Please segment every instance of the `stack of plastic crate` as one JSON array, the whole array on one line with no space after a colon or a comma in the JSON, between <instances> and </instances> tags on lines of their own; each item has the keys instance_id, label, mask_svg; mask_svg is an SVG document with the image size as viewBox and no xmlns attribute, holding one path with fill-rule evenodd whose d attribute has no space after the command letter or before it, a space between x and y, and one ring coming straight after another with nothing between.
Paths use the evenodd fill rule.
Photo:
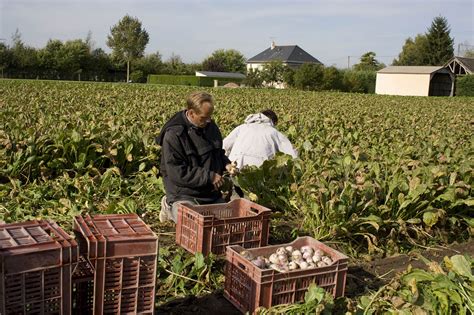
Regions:
<instances>
[{"instance_id":1,"label":"stack of plastic crate","mask_svg":"<svg viewBox=\"0 0 474 315\"><path fill-rule=\"evenodd\" d=\"M71 314L71 275L77 263L78 257L78 250L77 243L57 225L51 221L43 220L39 221L31 221L20 223L0 225L0 314Z\"/></svg>"},{"instance_id":2,"label":"stack of plastic crate","mask_svg":"<svg viewBox=\"0 0 474 315\"><path fill-rule=\"evenodd\" d=\"M100 215L80 217L76 217L74 223L74 231L82 254L89 262L94 274L92 285L85 272L87 284L84 288L95 288L93 293L86 289L77 291L76 299L77 305L81 305L81 301L91 301L89 297L93 295L93 313L98 314L122 314L126 313L135 314L153 314L156 278L156 262L158 251L158 238L144 222L135 214L125 215Z\"/></svg>"}]
</instances>

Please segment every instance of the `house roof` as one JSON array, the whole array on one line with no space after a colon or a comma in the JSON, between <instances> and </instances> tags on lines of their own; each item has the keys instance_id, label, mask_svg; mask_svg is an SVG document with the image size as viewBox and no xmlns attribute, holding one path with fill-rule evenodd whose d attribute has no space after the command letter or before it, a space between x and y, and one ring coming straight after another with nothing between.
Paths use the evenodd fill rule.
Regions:
<instances>
[{"instance_id":1,"label":"house roof","mask_svg":"<svg viewBox=\"0 0 474 315\"><path fill-rule=\"evenodd\" d=\"M307 63L322 63L312 56L297 45L290 45L288 46L274 46L274 48L268 48L262 52L251 58L247 60L247 63L260 63L272 61L282 61L288 63L300 63L298 64Z\"/></svg>"},{"instance_id":2,"label":"house roof","mask_svg":"<svg viewBox=\"0 0 474 315\"><path fill-rule=\"evenodd\" d=\"M244 74L232 72L222 72L202 71L196 71L195 74L196 76L201 77L223 78L240 79L245 79L246 77Z\"/></svg>"},{"instance_id":3,"label":"house roof","mask_svg":"<svg viewBox=\"0 0 474 315\"><path fill-rule=\"evenodd\" d=\"M470 74L474 73L474 58L462 57L458 57L456 56L446 63L445 67L448 67L453 61L458 63L465 69L466 73L470 73Z\"/></svg>"},{"instance_id":4,"label":"house roof","mask_svg":"<svg viewBox=\"0 0 474 315\"><path fill-rule=\"evenodd\" d=\"M437 66L389 66L378 71L377 73L383 73L404 74L430 74L436 72L450 72L443 67Z\"/></svg>"}]
</instances>

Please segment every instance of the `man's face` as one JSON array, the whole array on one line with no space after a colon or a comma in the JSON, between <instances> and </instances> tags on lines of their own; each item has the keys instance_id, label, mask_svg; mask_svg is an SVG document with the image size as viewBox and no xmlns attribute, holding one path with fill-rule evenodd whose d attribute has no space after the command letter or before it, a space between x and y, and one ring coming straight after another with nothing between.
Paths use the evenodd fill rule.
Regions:
<instances>
[{"instance_id":1,"label":"man's face","mask_svg":"<svg viewBox=\"0 0 474 315\"><path fill-rule=\"evenodd\" d=\"M193 109L189 110L189 117L192 123L197 126L197 127L202 128L206 127L211 121L212 114L214 109L213 105L209 102L204 102L203 104L202 102L201 110L198 112L193 110Z\"/></svg>"}]
</instances>

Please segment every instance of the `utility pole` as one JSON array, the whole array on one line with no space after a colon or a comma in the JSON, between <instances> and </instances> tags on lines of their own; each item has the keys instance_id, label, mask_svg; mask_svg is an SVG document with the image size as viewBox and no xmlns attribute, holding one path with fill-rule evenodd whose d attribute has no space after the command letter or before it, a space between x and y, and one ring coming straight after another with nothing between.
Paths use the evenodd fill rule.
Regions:
<instances>
[{"instance_id":1,"label":"utility pole","mask_svg":"<svg viewBox=\"0 0 474 315\"><path fill-rule=\"evenodd\" d=\"M350 56L348 56L348 59L347 68L350 69Z\"/></svg>"}]
</instances>

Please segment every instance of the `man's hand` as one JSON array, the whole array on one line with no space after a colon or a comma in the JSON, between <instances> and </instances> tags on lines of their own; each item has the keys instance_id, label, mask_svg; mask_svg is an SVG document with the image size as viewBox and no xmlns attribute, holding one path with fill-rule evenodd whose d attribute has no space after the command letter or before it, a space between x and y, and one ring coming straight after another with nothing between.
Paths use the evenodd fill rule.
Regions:
<instances>
[{"instance_id":1,"label":"man's hand","mask_svg":"<svg viewBox=\"0 0 474 315\"><path fill-rule=\"evenodd\" d=\"M212 180L212 184L214 185L215 190L219 190L219 189L224 183L224 178L220 175L216 173L214 173L214 176Z\"/></svg>"},{"instance_id":2,"label":"man's hand","mask_svg":"<svg viewBox=\"0 0 474 315\"><path fill-rule=\"evenodd\" d=\"M237 164L235 161L226 165L226 169L231 176L233 176L237 174L239 170L238 171Z\"/></svg>"}]
</instances>

